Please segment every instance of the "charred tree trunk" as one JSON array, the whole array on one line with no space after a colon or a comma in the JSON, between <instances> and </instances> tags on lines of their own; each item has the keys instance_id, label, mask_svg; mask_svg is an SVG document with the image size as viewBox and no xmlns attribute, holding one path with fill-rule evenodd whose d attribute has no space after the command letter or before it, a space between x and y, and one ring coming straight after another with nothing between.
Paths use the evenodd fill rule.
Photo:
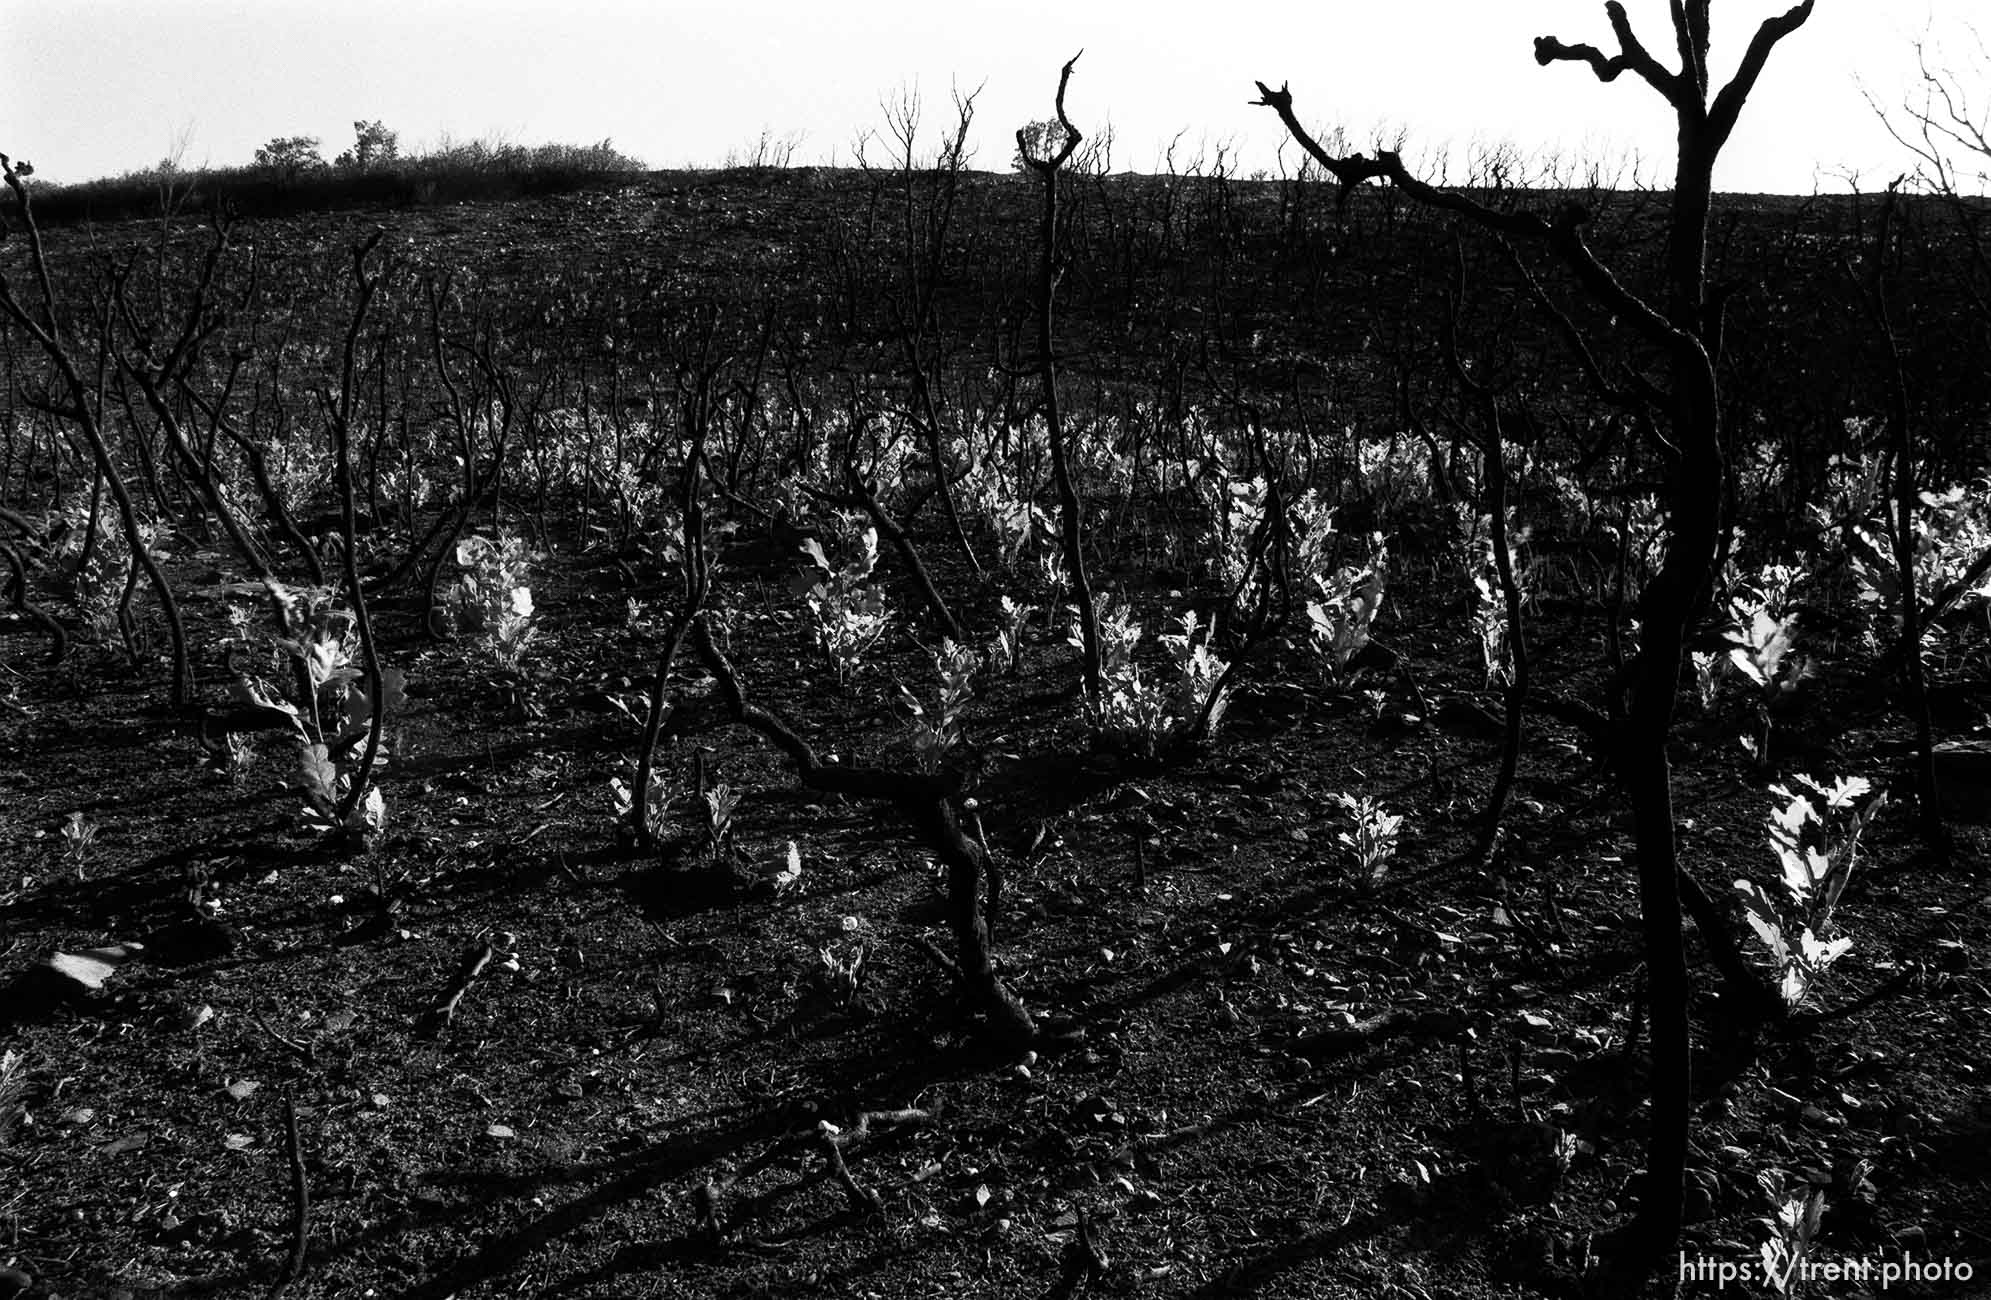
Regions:
<instances>
[{"instance_id":1,"label":"charred tree trunk","mask_svg":"<svg viewBox=\"0 0 1991 1300\"><path fill-rule=\"evenodd\" d=\"M1491 207L1466 194L1434 186L1411 175L1394 151L1331 157L1296 118L1289 89L1258 83L1261 105L1273 108L1292 137L1346 188L1379 178L1428 206L1460 216L1491 232L1552 249L1589 294L1639 343L1657 354L1669 388L1655 395L1669 435L1658 448L1665 461L1668 511L1664 560L1641 596L1641 645L1614 688L1624 696L1623 723L1612 749L1613 770L1634 817L1652 1043L1652 1124L1638 1221L1621 1264L1628 1273L1646 1275L1662 1266L1678 1239L1690 1125L1689 992L1667 751L1688 631L1706 606L1722 528L1724 465L1716 365L1721 349L1721 318L1705 301L1705 255L1713 167L1773 49L1809 19L1814 0L1807 0L1759 25L1732 80L1709 98L1710 0L1685 0L1670 11L1681 67L1667 69L1640 43L1619 0L1610 0L1605 9L1619 48L1616 54L1546 36L1535 41L1537 63L1581 62L1605 83L1631 71L1669 102L1678 124L1678 152L1666 247L1666 311L1657 311L1594 256L1583 233L1590 215L1578 205L1566 205L1552 220L1524 211Z\"/></svg>"},{"instance_id":2,"label":"charred tree trunk","mask_svg":"<svg viewBox=\"0 0 1991 1300\"><path fill-rule=\"evenodd\" d=\"M1083 540L1083 508L1074 485L1059 400L1056 355L1054 349L1054 304L1057 281L1058 186L1060 172L1083 138L1066 114L1063 100L1078 55L1073 56L1062 68L1056 102L1057 116L1065 135L1057 153L1041 159L1033 154L1025 131L1019 129L1016 136L1019 153L1026 165L1043 177L1044 197L1041 221L1041 247L1037 341L1045 414L1055 488L1059 499L1064 560L1079 612L1086 696L1096 700L1102 691L1103 665L1096 604L1086 567Z\"/></svg>"}]
</instances>

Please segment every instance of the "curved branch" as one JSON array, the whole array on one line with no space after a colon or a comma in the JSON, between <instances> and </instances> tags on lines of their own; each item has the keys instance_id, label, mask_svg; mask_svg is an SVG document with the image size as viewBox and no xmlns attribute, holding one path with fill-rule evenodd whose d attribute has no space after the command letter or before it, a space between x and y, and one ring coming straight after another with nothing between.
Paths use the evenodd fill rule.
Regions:
<instances>
[{"instance_id":1,"label":"curved branch","mask_svg":"<svg viewBox=\"0 0 1991 1300\"><path fill-rule=\"evenodd\" d=\"M1662 404L1667 396L1648 380L1641 385L1642 376L1632 373L1633 387L1622 387L1610 381L1588 340L1565 310L1553 300L1510 241L1502 239L1499 244L1516 275L1570 350L1601 400L1627 411L1643 411L1650 405Z\"/></svg>"},{"instance_id":2,"label":"curved branch","mask_svg":"<svg viewBox=\"0 0 1991 1300\"><path fill-rule=\"evenodd\" d=\"M712 640L706 614L700 612L690 625L694 650L716 681L731 718L763 738L786 758L802 783L810 789L881 801L894 807L947 869L949 922L955 936L957 972L995 1039L1006 1046L1044 1045L1051 1041L996 972L991 958L989 933L979 898L981 883L991 865L983 844L963 833L953 804L961 789L958 777L827 761L777 714L748 700L733 665Z\"/></svg>"},{"instance_id":3,"label":"curved branch","mask_svg":"<svg viewBox=\"0 0 1991 1300\"><path fill-rule=\"evenodd\" d=\"M1803 1L1780 16L1765 20L1757 30L1735 75L1717 96L1708 118L1709 130L1716 148L1725 142L1731 132L1771 53L1781 40L1803 26L1811 14L1815 0Z\"/></svg>"},{"instance_id":4,"label":"curved branch","mask_svg":"<svg viewBox=\"0 0 1991 1300\"><path fill-rule=\"evenodd\" d=\"M1627 70L1634 71L1679 110L1699 104L1698 96L1690 94L1690 85L1683 74L1676 74L1663 67L1645 47L1633 31L1623 6L1618 0L1606 4L1606 11L1621 52L1609 58L1595 46L1585 44L1569 45L1552 36L1537 37L1534 44L1536 62L1544 67L1557 60L1586 63L1601 82L1611 82Z\"/></svg>"},{"instance_id":5,"label":"curved branch","mask_svg":"<svg viewBox=\"0 0 1991 1300\"><path fill-rule=\"evenodd\" d=\"M1409 174L1397 152L1378 149L1373 157L1357 153L1339 159L1331 157L1294 114L1291 91L1284 84L1277 92L1258 80L1259 99L1253 104L1273 108L1291 135L1321 167L1347 187L1377 179L1386 180L1423 204L1467 218L1493 233L1545 245L1555 250L1600 303L1622 316L1655 346L1671 348L1700 344L1630 289L1593 254L1581 230L1589 219L1588 211L1576 203L1565 206L1552 223L1537 214L1492 208L1464 194L1433 185Z\"/></svg>"},{"instance_id":6,"label":"curved branch","mask_svg":"<svg viewBox=\"0 0 1991 1300\"><path fill-rule=\"evenodd\" d=\"M17 613L30 618L42 625L51 637L50 663L58 662L65 656L67 645L67 634L61 623L30 598L25 562L17 548L10 541L0 541L0 559L4 561L11 576L6 588L11 594L12 609Z\"/></svg>"},{"instance_id":7,"label":"curved branch","mask_svg":"<svg viewBox=\"0 0 1991 1300\"><path fill-rule=\"evenodd\" d=\"M1386 180L1422 203L1468 217L1489 230L1519 238L1543 240L1552 232L1548 222L1532 214L1491 208L1463 194L1438 188L1411 175L1403 165L1399 153L1379 148L1373 156L1356 153L1335 159L1305 128L1294 113L1292 95L1286 83L1275 92L1263 81L1256 82L1261 97L1251 104L1273 108L1292 137L1325 170L1350 189L1370 180Z\"/></svg>"},{"instance_id":8,"label":"curved branch","mask_svg":"<svg viewBox=\"0 0 1991 1300\"><path fill-rule=\"evenodd\" d=\"M1057 118L1063 130L1063 145L1057 154L1041 160L1031 155L1024 128L1017 129L1016 136L1019 153L1026 165L1041 172L1054 172L1068 161L1084 137L1067 116L1065 105L1066 89L1076 63L1083 53L1082 49L1065 63L1062 68L1055 104Z\"/></svg>"}]
</instances>

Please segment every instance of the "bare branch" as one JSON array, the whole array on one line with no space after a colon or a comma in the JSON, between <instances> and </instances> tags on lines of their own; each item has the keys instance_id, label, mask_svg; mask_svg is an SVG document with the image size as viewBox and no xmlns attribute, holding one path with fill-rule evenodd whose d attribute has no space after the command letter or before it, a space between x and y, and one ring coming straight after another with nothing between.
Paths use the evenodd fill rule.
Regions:
<instances>
[{"instance_id":1,"label":"bare branch","mask_svg":"<svg viewBox=\"0 0 1991 1300\"><path fill-rule=\"evenodd\" d=\"M1083 53L1082 49L1063 65L1055 101L1055 110L1059 121L1065 132L1065 144L1051 166L1057 166L1068 160L1082 138L1080 133L1066 114L1065 99L1068 84L1076 63Z\"/></svg>"},{"instance_id":2,"label":"bare branch","mask_svg":"<svg viewBox=\"0 0 1991 1300\"><path fill-rule=\"evenodd\" d=\"M1991 159L1991 138L1987 138L1987 124L1981 124L1973 115L1963 95L1962 83L1954 74L1938 76L1929 72L1924 64L1923 76L1943 102L1949 125L1934 121L1932 114L1928 120L1932 130L1964 149Z\"/></svg>"},{"instance_id":3,"label":"bare branch","mask_svg":"<svg viewBox=\"0 0 1991 1300\"><path fill-rule=\"evenodd\" d=\"M1920 175L1924 182L1941 192L1950 191L1950 168L1946 158L1934 142L1928 103L1918 110L1913 103L1904 103L1903 110L1916 125L1919 142L1898 126L1894 117L1861 82L1861 93L1870 110L1897 144L1917 158L1921 165Z\"/></svg>"},{"instance_id":4,"label":"bare branch","mask_svg":"<svg viewBox=\"0 0 1991 1300\"><path fill-rule=\"evenodd\" d=\"M1708 124L1714 147L1719 148L1729 136L1772 51L1781 40L1803 26L1810 16L1815 0L1803 1L1780 16L1765 20L1757 30L1735 75L1718 95L1709 113Z\"/></svg>"},{"instance_id":5,"label":"bare branch","mask_svg":"<svg viewBox=\"0 0 1991 1300\"><path fill-rule=\"evenodd\" d=\"M1583 62L1589 66L1601 82L1611 82L1627 70L1634 71L1679 110L1698 103L1698 98L1689 94L1689 83L1680 75L1668 71L1651 55L1633 31L1622 4L1615 0L1606 3L1606 11L1621 51L1614 57L1608 57L1596 47L1588 44L1567 45L1552 35L1535 39L1535 59L1544 66L1557 61Z\"/></svg>"},{"instance_id":6,"label":"bare branch","mask_svg":"<svg viewBox=\"0 0 1991 1300\"><path fill-rule=\"evenodd\" d=\"M294 1101L286 1094L284 1101L284 1119L288 1164L291 1176L291 1244L283 1267L268 1293L270 1300L278 1300L293 1282L301 1276L307 1259L310 1235L309 1222L310 1202L307 1172Z\"/></svg>"},{"instance_id":7,"label":"bare branch","mask_svg":"<svg viewBox=\"0 0 1991 1300\"><path fill-rule=\"evenodd\" d=\"M1597 259L1581 232L1590 215L1579 204L1566 205L1553 222L1534 214L1492 208L1464 194L1434 186L1408 173L1397 152L1379 149L1373 157L1357 153L1341 158L1331 157L1298 120L1288 86L1275 90L1258 80L1259 99L1253 104L1273 108L1286 128L1317 163L1349 188L1371 180L1386 180L1420 202L1466 218L1496 234L1552 247L1605 307L1621 315L1657 347L1701 346L1623 283Z\"/></svg>"},{"instance_id":8,"label":"bare branch","mask_svg":"<svg viewBox=\"0 0 1991 1300\"><path fill-rule=\"evenodd\" d=\"M1510 240L1500 239L1499 246L1539 309L1545 313L1574 356L1600 398L1606 402L1627 411L1639 411L1664 402L1666 395L1650 382L1634 372L1631 377L1635 388L1622 387L1611 382L1581 329L1561 306L1553 301Z\"/></svg>"},{"instance_id":9,"label":"bare branch","mask_svg":"<svg viewBox=\"0 0 1991 1300\"><path fill-rule=\"evenodd\" d=\"M1898 116L1880 103L1863 82L1860 90L1869 108L1895 142L1917 159L1919 184L1933 192L1955 198L1964 184L1963 170L1977 163L1981 180L1984 163L1991 163L1991 117L1972 104L1965 90L1966 79L1947 67L1932 66L1927 44L1919 39L1915 44L1919 78L1919 103L1912 95L1901 103ZM1991 64L1991 53L1980 53L1980 57Z\"/></svg>"},{"instance_id":10,"label":"bare branch","mask_svg":"<svg viewBox=\"0 0 1991 1300\"><path fill-rule=\"evenodd\" d=\"M1677 44L1682 62L1682 76L1695 93L1698 102L1705 102L1709 84L1707 57L1709 41L1709 0L1696 0L1690 5L1684 0L1671 0L1671 9Z\"/></svg>"},{"instance_id":11,"label":"bare branch","mask_svg":"<svg viewBox=\"0 0 1991 1300\"><path fill-rule=\"evenodd\" d=\"M1084 54L1082 49L1063 65L1055 102L1056 116L1063 130L1063 145L1056 155L1040 160L1031 154L1024 128L1019 128L1015 134L1020 156L1028 166L1041 172L1056 171L1068 161L1084 137L1070 120L1065 109L1065 97L1070 77L1078 60Z\"/></svg>"},{"instance_id":12,"label":"bare branch","mask_svg":"<svg viewBox=\"0 0 1991 1300\"><path fill-rule=\"evenodd\" d=\"M19 204L30 241L31 262L36 272L42 307L42 322L36 323L23 312L17 317L32 328L37 342L45 348L62 346L62 336L56 310L55 297L38 222L34 219L32 198L23 178L32 174L33 168L25 162L16 163L4 153L0 153L0 173L7 188L13 192Z\"/></svg>"}]
</instances>

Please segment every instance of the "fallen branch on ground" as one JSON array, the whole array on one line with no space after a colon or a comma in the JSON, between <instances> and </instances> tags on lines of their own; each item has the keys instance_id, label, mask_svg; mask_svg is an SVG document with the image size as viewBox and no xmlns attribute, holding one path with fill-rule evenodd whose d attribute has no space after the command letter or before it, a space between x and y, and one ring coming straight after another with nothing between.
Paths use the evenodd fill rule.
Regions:
<instances>
[{"instance_id":1,"label":"fallen branch on ground","mask_svg":"<svg viewBox=\"0 0 1991 1300\"><path fill-rule=\"evenodd\" d=\"M417 1030L417 1036L423 1038L435 1038L452 1023L454 1015L463 997L489 964L495 952L489 941L481 941L467 952L456 973L443 995L423 1016Z\"/></svg>"},{"instance_id":2,"label":"fallen branch on ground","mask_svg":"<svg viewBox=\"0 0 1991 1300\"><path fill-rule=\"evenodd\" d=\"M309 1189L294 1101L287 1095L284 1102L286 1148L291 1179L292 1209L291 1247L283 1269L268 1294L268 1300L277 1300L302 1273L307 1255L309 1236Z\"/></svg>"}]
</instances>

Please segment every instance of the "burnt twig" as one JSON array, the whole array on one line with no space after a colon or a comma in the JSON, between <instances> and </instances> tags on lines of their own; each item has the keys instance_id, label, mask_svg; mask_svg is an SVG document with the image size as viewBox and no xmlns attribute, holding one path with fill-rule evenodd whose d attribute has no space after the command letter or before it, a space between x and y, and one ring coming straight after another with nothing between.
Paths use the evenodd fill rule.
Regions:
<instances>
[{"instance_id":1,"label":"burnt twig","mask_svg":"<svg viewBox=\"0 0 1991 1300\"><path fill-rule=\"evenodd\" d=\"M285 1037L272 1028L262 1016L254 1016L254 1023L267 1035L277 1043L299 1057L307 1066L315 1067L317 1063L315 1057L315 1046L308 1042L302 1042Z\"/></svg>"},{"instance_id":2,"label":"burnt twig","mask_svg":"<svg viewBox=\"0 0 1991 1300\"><path fill-rule=\"evenodd\" d=\"M1060 1277L1046 1295L1046 1300L1070 1300L1083 1292L1092 1280L1103 1275L1110 1266L1110 1260L1098 1247L1092 1236L1089 1217L1082 1209L1078 1214L1076 1231L1066 1248Z\"/></svg>"},{"instance_id":3,"label":"burnt twig","mask_svg":"<svg viewBox=\"0 0 1991 1300\"><path fill-rule=\"evenodd\" d=\"M883 1211L883 1203L877 1193L860 1185L851 1174L844 1156L842 1143L834 1126L824 1122L818 1126L818 1140L825 1153L829 1168L843 1189L855 1213L861 1216L881 1215Z\"/></svg>"},{"instance_id":4,"label":"burnt twig","mask_svg":"<svg viewBox=\"0 0 1991 1300\"><path fill-rule=\"evenodd\" d=\"M449 1025L462 998L486 968L494 955L494 948L486 939L481 941L467 952L451 982L435 1005L424 1014L417 1030L418 1037L435 1038Z\"/></svg>"},{"instance_id":5,"label":"burnt twig","mask_svg":"<svg viewBox=\"0 0 1991 1300\"><path fill-rule=\"evenodd\" d=\"M284 1114L287 1157L291 1176L292 1216L291 1246L284 1267L268 1294L268 1300L277 1300L302 1273L306 1258L309 1239L309 1190L294 1100L286 1096L284 1103Z\"/></svg>"}]
</instances>

